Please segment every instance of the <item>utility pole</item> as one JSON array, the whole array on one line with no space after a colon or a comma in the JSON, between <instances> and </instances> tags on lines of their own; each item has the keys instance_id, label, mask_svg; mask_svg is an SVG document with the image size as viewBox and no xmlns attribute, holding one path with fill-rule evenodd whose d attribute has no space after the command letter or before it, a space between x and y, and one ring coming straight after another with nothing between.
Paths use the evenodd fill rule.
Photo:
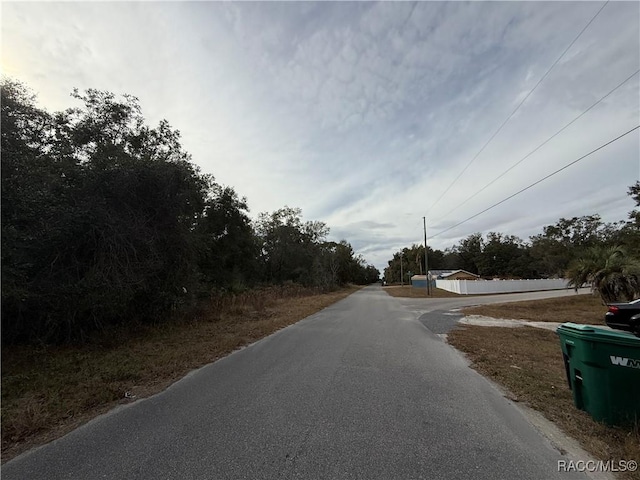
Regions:
<instances>
[{"instance_id":1,"label":"utility pole","mask_svg":"<svg viewBox=\"0 0 640 480\"><path fill-rule=\"evenodd\" d=\"M401 256L400 254L401 264L401 286L403 286L403 253L401 249Z\"/></svg>"},{"instance_id":2,"label":"utility pole","mask_svg":"<svg viewBox=\"0 0 640 480\"><path fill-rule=\"evenodd\" d=\"M430 290L428 268L428 263L427 242L426 219L426 217L423 217L424 233L424 240L425 254L424 252L425 260L425 274L426 286L427 296L431 295L430 294Z\"/></svg>"}]
</instances>

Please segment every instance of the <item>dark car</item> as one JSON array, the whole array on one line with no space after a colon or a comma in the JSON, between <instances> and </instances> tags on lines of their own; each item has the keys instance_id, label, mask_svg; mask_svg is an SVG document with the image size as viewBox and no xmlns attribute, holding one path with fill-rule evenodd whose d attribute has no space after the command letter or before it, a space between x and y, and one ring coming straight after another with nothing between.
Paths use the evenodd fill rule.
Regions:
<instances>
[{"instance_id":1,"label":"dark car","mask_svg":"<svg viewBox=\"0 0 640 480\"><path fill-rule=\"evenodd\" d=\"M605 321L608 326L614 329L625 330L633 333L637 336L640 336L640 299L635 300L627 303L612 303L608 304L608 310L605 316Z\"/></svg>"}]
</instances>

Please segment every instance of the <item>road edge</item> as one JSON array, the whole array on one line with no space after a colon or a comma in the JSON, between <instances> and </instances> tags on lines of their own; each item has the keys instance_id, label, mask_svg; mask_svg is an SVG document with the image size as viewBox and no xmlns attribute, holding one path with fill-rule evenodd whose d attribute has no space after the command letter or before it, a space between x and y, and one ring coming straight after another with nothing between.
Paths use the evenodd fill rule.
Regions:
<instances>
[{"instance_id":1,"label":"road edge","mask_svg":"<svg viewBox=\"0 0 640 480\"><path fill-rule=\"evenodd\" d=\"M519 402L512 400L515 396L507 389L490 378L477 371L472 367L472 363L465 353L459 350L449 343L446 334L439 334L438 337L457 354L462 358L467 366L479 375L485 380L513 405L534 428L548 441L550 445L562 455L568 457L568 461L579 462L593 462L597 464L598 460L585 450L581 446L577 440L563 432L556 424L549 420L541 413ZM619 477L609 472L593 472L585 470L583 473L589 478L593 480L618 480Z\"/></svg>"}]
</instances>

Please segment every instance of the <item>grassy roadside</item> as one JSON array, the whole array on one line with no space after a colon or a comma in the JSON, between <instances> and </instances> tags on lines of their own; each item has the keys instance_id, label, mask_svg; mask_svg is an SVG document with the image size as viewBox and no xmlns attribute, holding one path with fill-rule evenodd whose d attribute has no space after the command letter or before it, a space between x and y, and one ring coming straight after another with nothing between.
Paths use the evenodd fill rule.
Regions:
<instances>
[{"instance_id":1,"label":"grassy roadside","mask_svg":"<svg viewBox=\"0 0 640 480\"><path fill-rule=\"evenodd\" d=\"M453 330L448 337L448 342L466 354L475 369L505 387L510 393L510 398L534 408L560 427L565 433L579 441L583 447L598 459L607 460L640 460L640 429L612 427L596 422L587 414L574 406L571 392L568 387L558 338L554 331L525 327L513 328L474 326L465 326ZM527 302L510 303L501 307L497 305L464 309L462 313L495 316L504 314L506 308L511 308L510 317L539 321L577 321L574 308L582 312L578 316L582 323L601 324L604 312L601 303L586 294L578 297L567 297ZM640 472L620 474L620 478L640 480Z\"/></svg>"},{"instance_id":2,"label":"grassy roadside","mask_svg":"<svg viewBox=\"0 0 640 480\"><path fill-rule=\"evenodd\" d=\"M3 347L2 352L2 463L31 448L51 441L115 406L158 393L193 369L198 368L308 316L352 294L361 287L352 286L332 293L316 294L301 289L252 291L229 299L213 299L210 306L191 318L154 327L141 328L136 331L113 332L90 345L79 347Z\"/></svg>"},{"instance_id":3,"label":"grassy roadside","mask_svg":"<svg viewBox=\"0 0 640 480\"><path fill-rule=\"evenodd\" d=\"M489 317L549 322L570 322L597 325L605 325L604 316L607 311L607 307L603 305L600 298L590 294L585 294L539 300L517 302L502 304L494 304L465 308L462 312L466 315L481 315Z\"/></svg>"}]
</instances>

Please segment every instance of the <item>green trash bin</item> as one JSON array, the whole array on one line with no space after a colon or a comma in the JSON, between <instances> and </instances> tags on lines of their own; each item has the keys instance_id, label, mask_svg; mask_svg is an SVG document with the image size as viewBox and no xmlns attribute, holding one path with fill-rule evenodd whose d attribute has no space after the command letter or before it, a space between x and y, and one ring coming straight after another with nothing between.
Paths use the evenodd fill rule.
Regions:
<instances>
[{"instance_id":1,"label":"green trash bin","mask_svg":"<svg viewBox=\"0 0 640 480\"><path fill-rule=\"evenodd\" d=\"M595 420L604 422L610 425L618 425L631 424L640 420L640 339L629 333L616 331L568 322L559 326L557 332L560 338L568 382L573 394L574 403L576 407L589 413Z\"/></svg>"}]
</instances>

